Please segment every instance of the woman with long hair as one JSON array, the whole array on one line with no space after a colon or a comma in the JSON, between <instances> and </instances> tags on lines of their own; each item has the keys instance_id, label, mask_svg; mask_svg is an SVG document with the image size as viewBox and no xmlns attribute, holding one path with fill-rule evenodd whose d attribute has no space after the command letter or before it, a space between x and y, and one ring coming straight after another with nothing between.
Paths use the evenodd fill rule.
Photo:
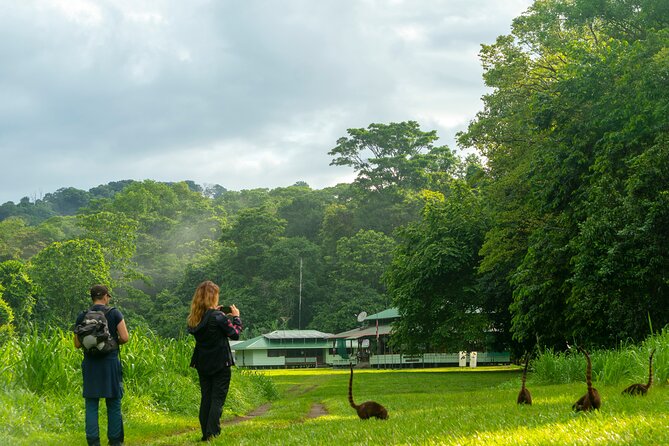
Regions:
<instances>
[{"instance_id":1,"label":"woman with long hair","mask_svg":"<svg viewBox=\"0 0 669 446\"><path fill-rule=\"evenodd\" d=\"M201 397L199 417L202 433L202 440L206 441L220 434L220 420L224 403L226 399L231 378L231 367L234 361L228 339L238 340L243 328L239 311L235 305L231 305L227 315L221 311L223 307L219 306L219 287L211 281L205 281L198 286L193 296L190 313L187 319L188 332L196 338L196 344L191 360L191 367L197 368L201 391Z\"/></svg>"}]
</instances>

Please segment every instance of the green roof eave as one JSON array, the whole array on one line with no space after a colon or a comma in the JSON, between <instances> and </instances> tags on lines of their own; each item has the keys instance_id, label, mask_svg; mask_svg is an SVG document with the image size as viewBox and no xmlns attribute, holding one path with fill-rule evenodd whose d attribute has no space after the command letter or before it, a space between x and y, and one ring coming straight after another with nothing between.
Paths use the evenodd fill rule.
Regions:
<instances>
[{"instance_id":1,"label":"green roof eave","mask_svg":"<svg viewBox=\"0 0 669 446\"><path fill-rule=\"evenodd\" d=\"M234 351L251 350L276 350L297 349L332 348L331 341L325 340L319 340L316 342L308 342L302 339L298 339L292 342L270 342L267 338L260 336L255 338L245 341L234 346Z\"/></svg>"},{"instance_id":2,"label":"green roof eave","mask_svg":"<svg viewBox=\"0 0 669 446\"><path fill-rule=\"evenodd\" d=\"M268 342L263 336L260 336L235 344L233 350L243 350L260 349L267 348L262 346L269 344Z\"/></svg>"},{"instance_id":3,"label":"green roof eave","mask_svg":"<svg viewBox=\"0 0 669 446\"><path fill-rule=\"evenodd\" d=\"M372 320L395 319L400 317L399 312L397 308L389 308L378 313L370 315L365 318L365 321Z\"/></svg>"}]
</instances>

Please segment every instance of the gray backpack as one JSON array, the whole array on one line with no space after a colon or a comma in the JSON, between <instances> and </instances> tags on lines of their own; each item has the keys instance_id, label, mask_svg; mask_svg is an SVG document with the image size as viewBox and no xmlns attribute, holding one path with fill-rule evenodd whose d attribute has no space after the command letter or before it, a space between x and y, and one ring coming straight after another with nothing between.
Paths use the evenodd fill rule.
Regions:
<instances>
[{"instance_id":1,"label":"gray backpack","mask_svg":"<svg viewBox=\"0 0 669 446\"><path fill-rule=\"evenodd\" d=\"M74 330L84 351L94 356L103 356L114 350L118 349L118 342L110 335L106 314L114 308L112 307L104 307L104 309L95 310L91 309L87 310L81 323L75 326Z\"/></svg>"}]
</instances>

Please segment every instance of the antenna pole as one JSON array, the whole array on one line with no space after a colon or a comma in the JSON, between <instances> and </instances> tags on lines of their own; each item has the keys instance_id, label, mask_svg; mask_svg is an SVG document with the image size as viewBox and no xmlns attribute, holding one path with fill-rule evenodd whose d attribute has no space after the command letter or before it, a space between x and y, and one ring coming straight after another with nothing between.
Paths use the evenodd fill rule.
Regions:
<instances>
[{"instance_id":1,"label":"antenna pole","mask_svg":"<svg viewBox=\"0 0 669 446\"><path fill-rule=\"evenodd\" d=\"M299 280L299 297L298 318L298 330L301 330L301 319L302 297L302 271L303 261L301 257L300 259Z\"/></svg>"}]
</instances>

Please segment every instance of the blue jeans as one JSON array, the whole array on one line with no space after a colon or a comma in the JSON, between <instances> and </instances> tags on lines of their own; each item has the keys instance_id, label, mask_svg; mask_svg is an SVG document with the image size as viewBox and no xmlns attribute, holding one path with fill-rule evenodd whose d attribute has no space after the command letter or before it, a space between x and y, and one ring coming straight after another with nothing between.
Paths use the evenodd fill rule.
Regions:
<instances>
[{"instance_id":1,"label":"blue jeans","mask_svg":"<svg viewBox=\"0 0 669 446\"><path fill-rule=\"evenodd\" d=\"M108 430L107 435L110 445L122 444L124 440L124 436L123 423L121 411L121 398L105 398L107 410L108 426ZM90 445L100 445L99 427L98 420L99 398L85 398L85 429L87 440Z\"/></svg>"}]
</instances>

